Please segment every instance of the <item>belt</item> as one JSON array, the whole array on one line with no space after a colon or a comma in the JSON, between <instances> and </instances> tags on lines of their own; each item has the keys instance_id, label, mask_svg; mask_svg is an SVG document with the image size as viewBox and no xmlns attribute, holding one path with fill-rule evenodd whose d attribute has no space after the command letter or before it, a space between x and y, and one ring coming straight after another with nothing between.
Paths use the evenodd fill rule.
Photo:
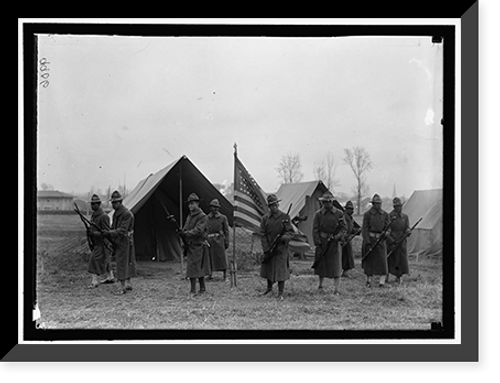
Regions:
<instances>
[{"instance_id":1,"label":"belt","mask_svg":"<svg viewBox=\"0 0 500 383\"><path fill-rule=\"evenodd\" d=\"M329 238L333 233L320 232L320 236L323 238Z\"/></svg>"},{"instance_id":2,"label":"belt","mask_svg":"<svg viewBox=\"0 0 500 383\"><path fill-rule=\"evenodd\" d=\"M379 238L381 235L381 233L379 233L369 232L369 236L373 238Z\"/></svg>"},{"instance_id":3,"label":"belt","mask_svg":"<svg viewBox=\"0 0 500 383\"><path fill-rule=\"evenodd\" d=\"M207 237L210 238L220 236L222 236L222 234L218 233L211 233L213 234L208 234Z\"/></svg>"}]
</instances>

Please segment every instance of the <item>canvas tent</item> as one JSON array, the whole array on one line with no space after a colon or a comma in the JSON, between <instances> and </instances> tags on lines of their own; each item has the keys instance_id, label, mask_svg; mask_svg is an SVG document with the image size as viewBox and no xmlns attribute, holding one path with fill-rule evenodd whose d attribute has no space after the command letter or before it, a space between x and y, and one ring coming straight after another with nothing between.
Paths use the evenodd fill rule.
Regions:
<instances>
[{"instance_id":1,"label":"canvas tent","mask_svg":"<svg viewBox=\"0 0 500 383\"><path fill-rule=\"evenodd\" d=\"M313 244L312 233L312 226L314 213L320 208L319 198L328 190L322 181L312 181L308 182L305 182L282 184L276 193L277 197L281 200L280 205L280 210L286 212L292 202L290 217L292 220L297 217L306 218L305 220L300 220L297 225L298 229L304 233L307 237L309 244Z\"/></svg>"},{"instance_id":2,"label":"canvas tent","mask_svg":"<svg viewBox=\"0 0 500 383\"><path fill-rule=\"evenodd\" d=\"M135 215L134 239L137 259L155 259L161 261L179 259L181 252L180 242L175 230L175 224L167 219L167 214L162 206L162 202L170 214L174 215L178 223L184 222L189 211L185 202L191 193L196 193L200 198L200 208L206 213L210 212L209 205L212 199L217 198L221 205L220 212L228 217L229 225L233 225L233 206L196 167L185 155L178 159L156 173L150 175L139 183L124 199L123 204Z\"/></svg>"},{"instance_id":3,"label":"canvas tent","mask_svg":"<svg viewBox=\"0 0 500 383\"><path fill-rule=\"evenodd\" d=\"M408 240L407 244L408 254L420 256L422 255L433 256L442 254L442 228L443 224L442 217L442 189L435 189L431 190L422 190L414 191L403 207L403 211L409 216L410 226L413 226L420 218L424 218L414 230Z\"/></svg>"}]
</instances>

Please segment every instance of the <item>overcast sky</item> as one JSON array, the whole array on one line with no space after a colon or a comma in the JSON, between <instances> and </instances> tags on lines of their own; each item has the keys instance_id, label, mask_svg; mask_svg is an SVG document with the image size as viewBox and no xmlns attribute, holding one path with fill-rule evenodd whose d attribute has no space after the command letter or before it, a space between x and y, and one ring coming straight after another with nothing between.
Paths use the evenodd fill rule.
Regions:
<instances>
[{"instance_id":1,"label":"overcast sky","mask_svg":"<svg viewBox=\"0 0 500 383\"><path fill-rule=\"evenodd\" d=\"M374 166L367 176L370 192L392 197L394 184L399 195L409 197L414 190L442 187L442 45L431 43L430 38L272 38L260 37L230 38L226 37L196 38L39 35L38 54L50 63L49 87L38 89L38 155L37 184L46 183L63 192L83 192L98 188L104 191L110 186L115 189L126 180L127 189L131 190L142 179L185 154L214 183L233 182L233 143L237 142L239 158L265 191L276 191L281 183L276 170L282 155L299 152L302 164L303 181L313 180L313 165L329 151L333 154L337 164L338 191L350 193L355 181L351 170L342 161L345 147L364 146L370 155Z\"/></svg>"}]
</instances>

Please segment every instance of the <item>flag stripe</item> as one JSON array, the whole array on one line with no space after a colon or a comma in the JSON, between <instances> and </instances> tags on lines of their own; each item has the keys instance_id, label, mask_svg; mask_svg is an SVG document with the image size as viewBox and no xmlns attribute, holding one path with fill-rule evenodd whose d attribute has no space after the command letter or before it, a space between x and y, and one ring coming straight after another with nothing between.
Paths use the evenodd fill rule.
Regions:
<instances>
[{"instance_id":1,"label":"flag stripe","mask_svg":"<svg viewBox=\"0 0 500 383\"><path fill-rule=\"evenodd\" d=\"M258 214L257 214L253 211L249 210L246 206L237 206L239 205L235 206L234 210L242 214L246 214L247 215L251 218L258 222L259 226L260 224L261 218L262 216Z\"/></svg>"},{"instance_id":2,"label":"flag stripe","mask_svg":"<svg viewBox=\"0 0 500 383\"><path fill-rule=\"evenodd\" d=\"M260 216L264 214L247 196L239 192L235 192L234 198L235 204L235 206L244 206L247 210L251 210L252 211L256 214Z\"/></svg>"},{"instance_id":3,"label":"flag stripe","mask_svg":"<svg viewBox=\"0 0 500 383\"><path fill-rule=\"evenodd\" d=\"M267 207L266 196L264 192L238 159L235 152L235 168L234 191L234 220L236 225L239 224L244 227L257 231L260 231L260 222L262 217L265 213Z\"/></svg>"},{"instance_id":4,"label":"flag stripe","mask_svg":"<svg viewBox=\"0 0 500 383\"><path fill-rule=\"evenodd\" d=\"M241 224L240 225L245 227L250 228L256 232L260 231L260 222L257 221L245 214L240 213L242 212L235 211L234 214L234 219L235 225Z\"/></svg>"}]
</instances>

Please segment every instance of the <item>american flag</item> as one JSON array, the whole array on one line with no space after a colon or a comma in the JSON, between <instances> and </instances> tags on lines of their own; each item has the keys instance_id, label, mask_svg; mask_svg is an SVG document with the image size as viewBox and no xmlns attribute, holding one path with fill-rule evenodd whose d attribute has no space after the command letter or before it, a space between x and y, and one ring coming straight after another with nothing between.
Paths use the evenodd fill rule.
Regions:
<instances>
[{"instance_id":1,"label":"american flag","mask_svg":"<svg viewBox=\"0 0 500 383\"><path fill-rule=\"evenodd\" d=\"M234 193L234 220L235 226L244 227L252 230L256 232L260 231L260 224L262 216L268 211L266 194L248 172L240 161L235 152Z\"/></svg>"}]
</instances>

